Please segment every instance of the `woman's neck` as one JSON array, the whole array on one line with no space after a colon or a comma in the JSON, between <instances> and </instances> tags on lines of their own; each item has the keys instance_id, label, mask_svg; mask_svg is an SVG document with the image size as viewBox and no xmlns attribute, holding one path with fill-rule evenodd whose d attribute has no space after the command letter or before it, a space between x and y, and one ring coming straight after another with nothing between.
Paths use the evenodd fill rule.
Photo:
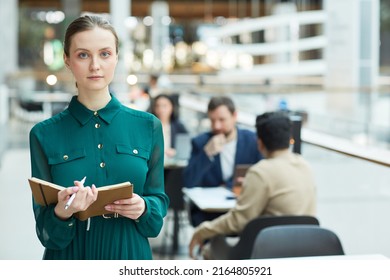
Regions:
<instances>
[{"instance_id":1,"label":"woman's neck","mask_svg":"<svg viewBox=\"0 0 390 280\"><path fill-rule=\"evenodd\" d=\"M170 125L170 119L160 119L161 123L166 126Z\"/></svg>"},{"instance_id":2,"label":"woman's neck","mask_svg":"<svg viewBox=\"0 0 390 280\"><path fill-rule=\"evenodd\" d=\"M90 110L95 111L99 110L103 108L110 102L111 98L111 96L108 91L103 91L105 92L91 92L87 93L83 92L79 92L77 99L81 103Z\"/></svg>"}]
</instances>

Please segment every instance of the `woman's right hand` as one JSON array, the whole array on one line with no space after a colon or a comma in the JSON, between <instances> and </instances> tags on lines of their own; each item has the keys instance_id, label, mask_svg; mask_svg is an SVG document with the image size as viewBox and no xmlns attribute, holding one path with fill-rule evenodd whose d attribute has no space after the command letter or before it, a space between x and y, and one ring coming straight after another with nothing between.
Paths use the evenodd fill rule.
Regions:
<instances>
[{"instance_id":1,"label":"woman's right hand","mask_svg":"<svg viewBox=\"0 0 390 280\"><path fill-rule=\"evenodd\" d=\"M96 201L98 195L98 191L95 185L93 183L92 187L86 186L86 187L79 181L74 181L75 187L66 188L58 193L58 202L54 210L57 217L63 220L65 220L69 218L75 213L86 210L92 203ZM75 198L69 207L65 209L66 204L70 198L72 194L75 194Z\"/></svg>"}]
</instances>

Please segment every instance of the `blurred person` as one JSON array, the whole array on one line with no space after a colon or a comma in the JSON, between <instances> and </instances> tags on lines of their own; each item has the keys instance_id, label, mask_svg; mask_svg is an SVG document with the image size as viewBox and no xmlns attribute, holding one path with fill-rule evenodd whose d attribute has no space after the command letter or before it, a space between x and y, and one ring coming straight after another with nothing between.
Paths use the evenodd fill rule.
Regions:
<instances>
[{"instance_id":1,"label":"blurred person","mask_svg":"<svg viewBox=\"0 0 390 280\"><path fill-rule=\"evenodd\" d=\"M159 79L159 76L156 74L151 74L149 77L149 81L147 85L146 85L144 89L144 93L148 95L150 99L151 98L156 97L160 92L161 90L158 83Z\"/></svg>"},{"instance_id":2,"label":"blurred person","mask_svg":"<svg viewBox=\"0 0 390 280\"><path fill-rule=\"evenodd\" d=\"M180 133L188 133L188 131L182 122L178 119L178 109L172 97L166 94L160 94L152 100L151 112L160 119L163 128L164 142L164 149L166 157L173 158L176 154L176 136Z\"/></svg>"},{"instance_id":3,"label":"blurred person","mask_svg":"<svg viewBox=\"0 0 390 280\"><path fill-rule=\"evenodd\" d=\"M223 96L219 96L211 98L208 104L208 117L211 122L211 131L203 133L193 138L191 142L192 146L191 155L187 166L184 171L184 179L185 187L213 187L223 185L232 190L234 168L238 164L254 164L263 158L257 147L256 134L250 130L238 128L236 124L237 120L237 112L234 104L231 98ZM220 215L219 213L207 213L202 211L194 205L191 208L191 219L194 226L205 220L210 220Z\"/></svg>"},{"instance_id":4,"label":"blurred person","mask_svg":"<svg viewBox=\"0 0 390 280\"><path fill-rule=\"evenodd\" d=\"M152 114L131 109L123 105L109 92L109 86L113 79L118 59L118 36L108 21L98 16L83 16L72 21L66 30L64 44L64 62L75 78L78 94L73 97L67 109L53 117L37 124L30 130L30 147L32 176L64 186L76 186L66 188L58 193L58 203L42 207L33 200L33 209L36 222L37 237L45 248L43 259L73 260L78 259L101 259L108 260L153 259L148 238L158 236L170 201L164 191L163 140L161 121ZM134 185L133 196L128 199L118 200L104 207L113 214L92 217L84 222L74 218L74 213L85 210L97 199L99 186L117 184L128 180ZM64 207L74 192L75 198L69 208ZM87 178L85 187L79 180L85 176Z\"/></svg>"},{"instance_id":5,"label":"blurred person","mask_svg":"<svg viewBox=\"0 0 390 280\"><path fill-rule=\"evenodd\" d=\"M207 240L217 235L224 235L239 234L248 222L262 215L309 215L314 216L316 212L316 190L314 178L311 168L301 155L290 152L291 123L289 117L283 112L268 112L257 117L256 122L259 149L265 158L254 165L247 172L244 180L242 192L238 195L236 206L226 213L211 221L206 221L195 228L189 247L190 257L195 258L193 253L196 246L202 247ZM208 242L203 249L205 259L212 259L212 253Z\"/></svg>"}]
</instances>

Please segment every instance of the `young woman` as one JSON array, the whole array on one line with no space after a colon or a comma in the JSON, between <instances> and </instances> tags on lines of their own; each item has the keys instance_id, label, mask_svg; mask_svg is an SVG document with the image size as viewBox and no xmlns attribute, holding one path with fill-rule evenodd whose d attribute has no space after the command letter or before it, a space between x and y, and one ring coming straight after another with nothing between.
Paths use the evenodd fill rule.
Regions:
<instances>
[{"instance_id":1,"label":"young woman","mask_svg":"<svg viewBox=\"0 0 390 280\"><path fill-rule=\"evenodd\" d=\"M152 255L148 238L157 236L161 230L169 201L164 191L163 178L164 145L161 122L151 114L130 109L122 105L109 91L109 85L113 78L118 59L118 38L115 31L107 21L97 16L83 16L73 21L67 28L64 43L64 59L66 66L72 73L75 78L78 94L72 98L68 108L59 114L34 126L30 133L30 144L32 176L36 177L64 186L74 186L59 192L57 204L44 207L33 202L38 237L45 248L44 259L151 259ZM87 209L98 197L97 187L119 183L129 181L135 186L132 198L116 201L106 207L112 214L90 218L86 221L77 220L72 214ZM64 208L72 193L77 193L70 207ZM84 186L80 181L85 175L87 179Z\"/></svg>"},{"instance_id":2,"label":"young woman","mask_svg":"<svg viewBox=\"0 0 390 280\"><path fill-rule=\"evenodd\" d=\"M171 96L164 94L160 94L153 99L152 106L152 113L157 116L160 120L162 124L163 128L164 143L165 149L165 156L170 157L174 157L176 153L176 146L175 144L176 136L181 133L189 133L185 127L178 118L177 113L177 108L175 108L175 104Z\"/></svg>"}]
</instances>

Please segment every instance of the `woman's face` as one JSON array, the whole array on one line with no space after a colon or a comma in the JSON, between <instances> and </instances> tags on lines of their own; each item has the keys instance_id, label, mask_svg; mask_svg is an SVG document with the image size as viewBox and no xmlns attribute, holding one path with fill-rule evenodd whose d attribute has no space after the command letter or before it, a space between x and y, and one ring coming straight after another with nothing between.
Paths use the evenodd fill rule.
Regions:
<instances>
[{"instance_id":1,"label":"woman's face","mask_svg":"<svg viewBox=\"0 0 390 280\"><path fill-rule=\"evenodd\" d=\"M158 118L162 121L169 121L171 117L173 111L173 107L171 102L166 98L165 97L161 97L157 99L155 103L155 113Z\"/></svg>"},{"instance_id":2,"label":"woman's face","mask_svg":"<svg viewBox=\"0 0 390 280\"><path fill-rule=\"evenodd\" d=\"M72 72L76 80L79 92L90 91L108 91L108 86L113 79L116 65L118 60L118 56L116 52L115 38L111 31L96 27L94 29L80 32L73 35L70 46L69 57L65 55L64 56L65 63Z\"/></svg>"}]
</instances>

